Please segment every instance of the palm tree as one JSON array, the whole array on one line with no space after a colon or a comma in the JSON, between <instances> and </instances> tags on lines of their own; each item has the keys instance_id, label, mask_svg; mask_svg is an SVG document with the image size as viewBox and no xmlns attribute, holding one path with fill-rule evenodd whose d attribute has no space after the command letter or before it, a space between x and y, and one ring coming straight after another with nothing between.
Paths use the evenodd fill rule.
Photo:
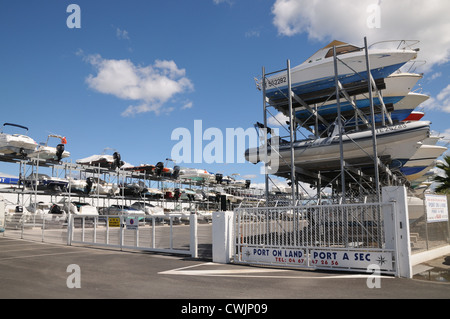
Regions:
<instances>
[{"instance_id":1,"label":"palm tree","mask_svg":"<svg viewBox=\"0 0 450 319\"><path fill-rule=\"evenodd\" d=\"M443 157L444 163L439 163L436 167L444 171L444 176L442 176L438 175L434 177L434 181L440 183L436 188L435 191L437 193L446 194L450 194L450 156L445 156Z\"/></svg>"}]
</instances>

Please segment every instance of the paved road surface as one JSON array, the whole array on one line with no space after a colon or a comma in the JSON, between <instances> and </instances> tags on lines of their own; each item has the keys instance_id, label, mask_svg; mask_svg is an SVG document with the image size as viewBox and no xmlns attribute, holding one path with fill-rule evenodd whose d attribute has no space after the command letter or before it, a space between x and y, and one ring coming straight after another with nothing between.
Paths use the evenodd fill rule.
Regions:
<instances>
[{"instance_id":1,"label":"paved road surface","mask_svg":"<svg viewBox=\"0 0 450 319\"><path fill-rule=\"evenodd\" d=\"M327 272L308 270L293 270L260 268L247 266L215 264L207 260L195 260L191 258L142 252L122 252L118 250L48 244L14 239L0 236L0 299L35 299L110 299L115 298L178 299L179 306L172 311L181 311L180 307L189 303L194 304L196 299L221 299L216 301L233 299L279 299L331 299L354 298L362 299L389 298L403 299L422 298L450 298L450 283L442 283L422 280L382 277L380 281L380 288L367 288L367 275L362 274ZM68 270L69 265L79 265L79 277L75 278L76 271ZM81 288L68 288L68 277L70 286L77 282L81 283Z\"/></svg>"}]
</instances>

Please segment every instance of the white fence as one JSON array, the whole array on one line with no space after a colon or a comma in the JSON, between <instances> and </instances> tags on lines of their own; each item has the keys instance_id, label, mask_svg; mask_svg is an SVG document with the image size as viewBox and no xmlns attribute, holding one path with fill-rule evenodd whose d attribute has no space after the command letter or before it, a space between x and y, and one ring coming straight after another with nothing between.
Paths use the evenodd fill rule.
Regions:
<instances>
[{"instance_id":1,"label":"white fence","mask_svg":"<svg viewBox=\"0 0 450 319\"><path fill-rule=\"evenodd\" d=\"M197 234L198 224L198 214L187 214L139 215L78 215L62 213L58 214L47 213L43 214L23 212L18 205L15 212L5 215L2 219L2 231L9 237L42 242L71 245L76 244L99 246L122 249L142 250L166 253L188 255L196 258L198 253L198 238Z\"/></svg>"},{"instance_id":2,"label":"white fence","mask_svg":"<svg viewBox=\"0 0 450 319\"><path fill-rule=\"evenodd\" d=\"M169 215L109 215L89 216L71 215L69 225L68 244L80 244L96 246L102 246L123 249L142 250L166 253L190 255L195 258L197 257L197 214L191 214L189 218L189 227L176 227L175 222L181 218L182 214L171 214ZM160 226L160 220L168 220L168 226Z\"/></svg>"}]
</instances>

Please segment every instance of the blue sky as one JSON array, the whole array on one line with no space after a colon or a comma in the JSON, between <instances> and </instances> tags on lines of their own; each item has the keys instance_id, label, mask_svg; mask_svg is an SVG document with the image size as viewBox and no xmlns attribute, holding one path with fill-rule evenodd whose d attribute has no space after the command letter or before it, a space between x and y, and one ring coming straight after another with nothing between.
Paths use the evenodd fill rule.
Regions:
<instances>
[{"instance_id":1,"label":"blue sky","mask_svg":"<svg viewBox=\"0 0 450 319\"><path fill-rule=\"evenodd\" d=\"M296 66L334 39L362 45L364 36L368 36L369 42L402 38L422 40L421 55L428 60L421 89L432 97L426 106L426 119L433 121L432 129L449 135L450 94L448 64L450 41L441 36L450 30L446 16L448 1L430 0L425 11L420 1L379 1L381 26L370 30L366 24L368 6L378 1L336 1L324 0L318 3L299 0L186 0L154 1L134 0L128 1L80 0L8 1L0 3L0 34L2 41L0 52L0 80L3 121L29 126L29 136L42 143L50 132L66 136L72 161L102 152L106 148L117 149L125 161L135 165L158 162L169 157L176 141L171 140L172 130L182 127L193 131L194 120L202 120L203 128L249 128L263 117L261 93L256 88L253 78L261 76L261 69L276 70L285 68L287 58ZM263 182L259 167L248 163L208 164L182 164L228 174L254 175L253 182ZM68 28L66 24L68 4L78 4L81 10L81 28ZM19 169L0 162L0 171L17 174ZM399 3L403 4L403 13L395 9ZM408 22L398 23L403 16L408 16Z\"/></svg>"}]
</instances>

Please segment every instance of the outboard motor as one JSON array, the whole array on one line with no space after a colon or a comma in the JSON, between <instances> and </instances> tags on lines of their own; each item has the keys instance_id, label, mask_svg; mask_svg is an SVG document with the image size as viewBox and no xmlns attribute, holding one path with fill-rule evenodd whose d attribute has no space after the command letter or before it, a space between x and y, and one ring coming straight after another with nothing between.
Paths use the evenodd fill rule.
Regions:
<instances>
[{"instance_id":1,"label":"outboard motor","mask_svg":"<svg viewBox=\"0 0 450 319\"><path fill-rule=\"evenodd\" d=\"M251 180L246 180L245 183L245 188L248 189L250 188Z\"/></svg>"},{"instance_id":2,"label":"outboard motor","mask_svg":"<svg viewBox=\"0 0 450 319\"><path fill-rule=\"evenodd\" d=\"M119 168L125 164L123 163L125 162L121 161L121 157L119 153L114 151L113 156L114 161L112 167L114 170L115 168Z\"/></svg>"},{"instance_id":3,"label":"outboard motor","mask_svg":"<svg viewBox=\"0 0 450 319\"><path fill-rule=\"evenodd\" d=\"M218 173L215 175L216 181L219 185L220 184L222 183L223 175L219 173Z\"/></svg>"},{"instance_id":4,"label":"outboard motor","mask_svg":"<svg viewBox=\"0 0 450 319\"><path fill-rule=\"evenodd\" d=\"M87 178L86 181L85 193L88 194L91 192L93 181L92 183L92 178Z\"/></svg>"},{"instance_id":5,"label":"outboard motor","mask_svg":"<svg viewBox=\"0 0 450 319\"><path fill-rule=\"evenodd\" d=\"M63 153L65 149L65 148L64 144L58 144L56 147L56 155L58 163L60 161L61 161Z\"/></svg>"},{"instance_id":6,"label":"outboard motor","mask_svg":"<svg viewBox=\"0 0 450 319\"><path fill-rule=\"evenodd\" d=\"M155 175L159 177L161 176L164 168L164 166L163 162L158 162L155 167Z\"/></svg>"},{"instance_id":7,"label":"outboard motor","mask_svg":"<svg viewBox=\"0 0 450 319\"><path fill-rule=\"evenodd\" d=\"M174 197L177 202L179 198L180 198L181 194L179 187L178 189L177 187L174 191Z\"/></svg>"},{"instance_id":8,"label":"outboard motor","mask_svg":"<svg viewBox=\"0 0 450 319\"><path fill-rule=\"evenodd\" d=\"M180 167L178 166L174 166L172 173L172 177L173 179L177 179L179 175L180 171Z\"/></svg>"}]
</instances>

